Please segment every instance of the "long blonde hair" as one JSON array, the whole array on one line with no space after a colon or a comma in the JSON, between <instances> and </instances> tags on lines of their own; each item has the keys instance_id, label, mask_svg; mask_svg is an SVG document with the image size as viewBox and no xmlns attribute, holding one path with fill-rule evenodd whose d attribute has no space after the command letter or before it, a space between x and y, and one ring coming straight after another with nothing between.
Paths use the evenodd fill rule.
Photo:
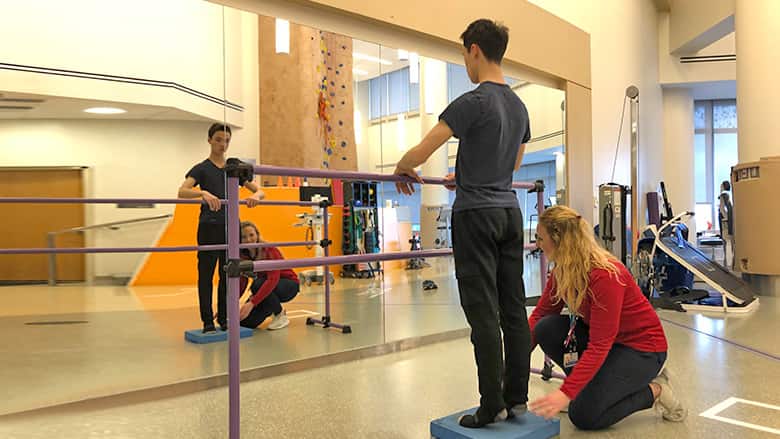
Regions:
<instances>
[{"instance_id":1,"label":"long blonde hair","mask_svg":"<svg viewBox=\"0 0 780 439\"><path fill-rule=\"evenodd\" d=\"M617 278L617 260L608 251L597 244L591 225L574 210L568 207L558 205L545 210L539 219L539 224L544 227L555 247L553 273L556 288L553 297L554 304L563 299L572 313L576 314L587 294L592 294L589 284L590 272L594 269L603 269L608 271Z\"/></svg>"}]
</instances>

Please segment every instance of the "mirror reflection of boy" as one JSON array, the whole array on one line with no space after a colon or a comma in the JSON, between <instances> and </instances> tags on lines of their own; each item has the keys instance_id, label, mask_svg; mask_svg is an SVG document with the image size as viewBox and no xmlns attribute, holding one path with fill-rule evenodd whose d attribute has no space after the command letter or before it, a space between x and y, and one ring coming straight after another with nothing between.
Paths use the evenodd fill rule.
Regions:
<instances>
[{"instance_id":1,"label":"mirror reflection of boy","mask_svg":"<svg viewBox=\"0 0 780 439\"><path fill-rule=\"evenodd\" d=\"M232 132L229 126L215 122L208 130L208 142L210 146L210 153L208 158L192 167L186 174L185 180L179 188L178 197L191 199L200 198L205 202L201 205L197 235L198 245L226 245L226 210L221 204L221 200L226 199L226 176L225 172L226 152L230 143ZM198 291L200 314L203 325L203 333L216 331L212 304L214 268L218 266L219 280L217 296L218 308L216 317L222 331L228 330L227 313L227 286L224 268L227 262L226 251L198 251ZM246 200L248 208L255 207L264 197L264 193L255 182L241 179L239 184L254 193Z\"/></svg>"}]
</instances>

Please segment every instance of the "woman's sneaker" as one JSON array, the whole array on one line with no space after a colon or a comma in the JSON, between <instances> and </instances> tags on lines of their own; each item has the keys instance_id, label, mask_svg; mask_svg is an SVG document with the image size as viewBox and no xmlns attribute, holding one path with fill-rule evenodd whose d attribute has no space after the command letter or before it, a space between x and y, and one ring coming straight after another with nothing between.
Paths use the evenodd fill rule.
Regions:
<instances>
[{"instance_id":1,"label":"woman's sneaker","mask_svg":"<svg viewBox=\"0 0 780 439\"><path fill-rule=\"evenodd\" d=\"M269 325L267 329L270 330L276 330L284 328L289 325L289 320L286 315L286 311L282 311L281 313L274 315L273 319Z\"/></svg>"},{"instance_id":2,"label":"woman's sneaker","mask_svg":"<svg viewBox=\"0 0 780 439\"><path fill-rule=\"evenodd\" d=\"M665 420L673 422L682 422L687 416L687 410L675 395L670 383L670 373L665 367L656 378L652 382L660 386L661 391L656 401L656 406Z\"/></svg>"}]
</instances>

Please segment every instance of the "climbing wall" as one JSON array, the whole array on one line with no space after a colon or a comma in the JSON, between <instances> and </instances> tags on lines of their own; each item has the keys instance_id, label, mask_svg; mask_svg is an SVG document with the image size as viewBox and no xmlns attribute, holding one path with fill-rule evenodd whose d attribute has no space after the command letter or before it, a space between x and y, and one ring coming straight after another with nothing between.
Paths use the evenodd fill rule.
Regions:
<instances>
[{"instance_id":1,"label":"climbing wall","mask_svg":"<svg viewBox=\"0 0 780 439\"><path fill-rule=\"evenodd\" d=\"M354 123L353 83L352 60L352 39L341 35L320 31L320 53L322 61L318 69L321 77L318 100L319 104L319 118L321 126L321 134L323 157L322 167L341 170L357 170L357 164Z\"/></svg>"},{"instance_id":2,"label":"climbing wall","mask_svg":"<svg viewBox=\"0 0 780 439\"><path fill-rule=\"evenodd\" d=\"M294 24L290 24L290 54L276 54L275 49L275 19L261 16L259 20L260 163L281 166L349 170L356 170L357 166L354 130L352 74L352 42L350 38ZM276 176L262 176L263 185L276 185Z\"/></svg>"}]
</instances>

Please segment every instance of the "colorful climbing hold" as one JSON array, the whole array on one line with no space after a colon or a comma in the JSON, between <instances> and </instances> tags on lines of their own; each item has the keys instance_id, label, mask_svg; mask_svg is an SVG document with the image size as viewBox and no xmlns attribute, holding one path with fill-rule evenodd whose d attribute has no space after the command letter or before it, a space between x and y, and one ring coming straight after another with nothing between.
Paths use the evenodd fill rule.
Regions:
<instances>
[{"instance_id":1,"label":"colorful climbing hold","mask_svg":"<svg viewBox=\"0 0 780 439\"><path fill-rule=\"evenodd\" d=\"M346 141L342 141L341 144L342 147L346 147L347 146L347 142Z\"/></svg>"}]
</instances>

